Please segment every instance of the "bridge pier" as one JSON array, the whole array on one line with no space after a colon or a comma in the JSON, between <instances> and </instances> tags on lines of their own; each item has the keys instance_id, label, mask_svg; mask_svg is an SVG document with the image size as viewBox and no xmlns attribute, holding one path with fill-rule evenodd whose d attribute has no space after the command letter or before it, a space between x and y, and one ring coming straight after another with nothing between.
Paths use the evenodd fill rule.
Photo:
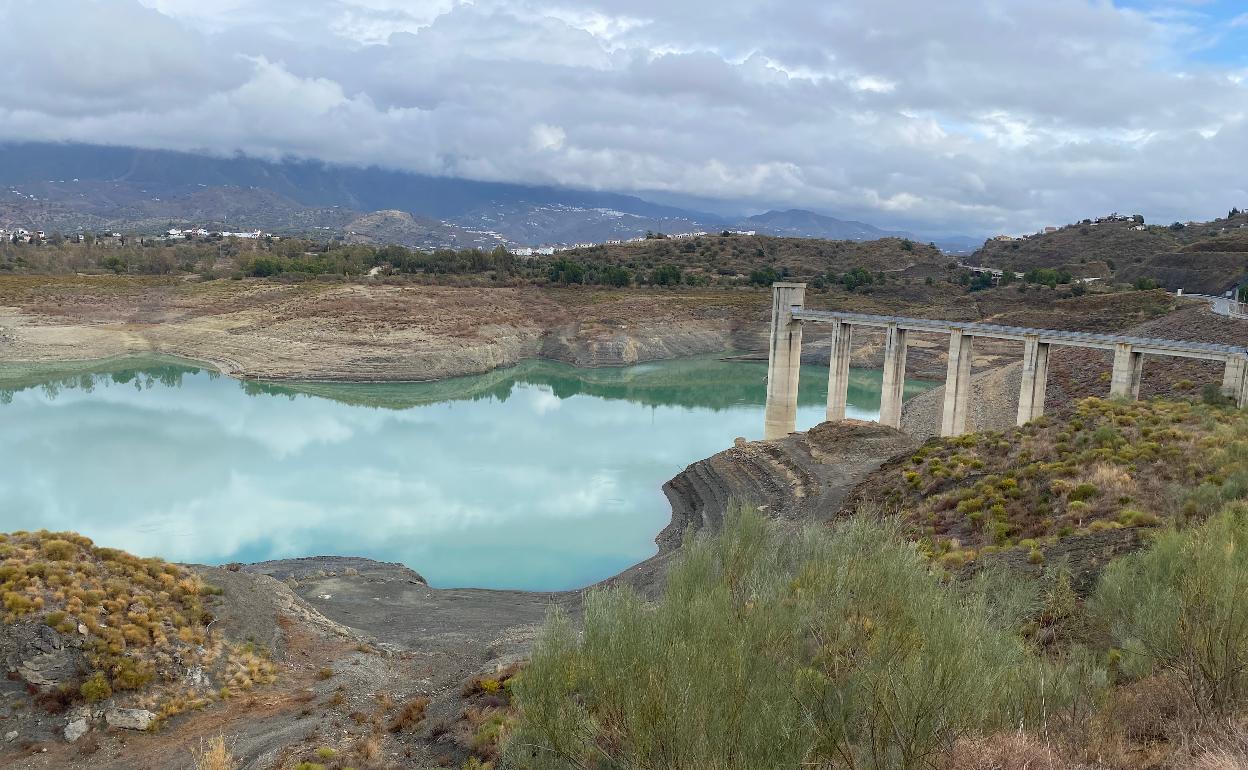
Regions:
<instances>
[{"instance_id":1,"label":"bridge pier","mask_svg":"<svg viewBox=\"0 0 1248 770\"><path fill-rule=\"evenodd\" d=\"M854 327L880 328L887 332L879 424L900 429L904 394L908 331L950 334L950 344L941 434L949 437L970 431L969 406L974 338L1010 340L1024 343L1024 361L1017 416L1019 426L1044 415L1051 346L1056 345L1114 351L1110 397L1138 399L1144 354L1217 361L1226 365L1221 390L1242 408L1248 408L1248 346L1093 333L814 310L804 309L805 283L774 283L764 434L767 439L783 438L796 430L796 422L803 324L808 322L833 324L826 415L828 421L841 421L846 416L852 336Z\"/></svg>"},{"instance_id":2,"label":"bridge pier","mask_svg":"<svg viewBox=\"0 0 1248 770\"><path fill-rule=\"evenodd\" d=\"M881 395L880 424L900 430L904 393L907 346L907 331L894 322L887 325L883 381Z\"/></svg>"},{"instance_id":3,"label":"bridge pier","mask_svg":"<svg viewBox=\"0 0 1248 770\"><path fill-rule=\"evenodd\" d=\"M956 436L968 433L968 413L974 338L957 328L951 330L941 432L941 436Z\"/></svg>"},{"instance_id":4,"label":"bridge pier","mask_svg":"<svg viewBox=\"0 0 1248 770\"><path fill-rule=\"evenodd\" d=\"M1024 358L1016 425L1021 426L1036 419L1044 414L1047 384L1050 344L1040 342L1038 335L1027 335L1024 340Z\"/></svg>"},{"instance_id":5,"label":"bridge pier","mask_svg":"<svg viewBox=\"0 0 1248 770\"><path fill-rule=\"evenodd\" d=\"M793 308L803 306L806 283L775 283L773 287L773 299L765 414L764 439L769 440L786 436L796 431L796 420L803 326L803 322L793 318Z\"/></svg>"},{"instance_id":6,"label":"bridge pier","mask_svg":"<svg viewBox=\"0 0 1248 770\"><path fill-rule=\"evenodd\" d=\"M1117 397L1138 400L1142 373L1142 353L1135 351L1130 343L1120 342L1115 344L1114 351L1114 360L1111 378L1110 397Z\"/></svg>"},{"instance_id":7,"label":"bridge pier","mask_svg":"<svg viewBox=\"0 0 1248 770\"><path fill-rule=\"evenodd\" d=\"M1234 357L1227 360L1222 387L1222 394L1235 400L1240 408L1248 407L1248 357Z\"/></svg>"},{"instance_id":8,"label":"bridge pier","mask_svg":"<svg viewBox=\"0 0 1248 770\"><path fill-rule=\"evenodd\" d=\"M838 422L845 419L846 413L852 338L852 324L837 320L833 324L829 371L826 418L830 422Z\"/></svg>"}]
</instances>

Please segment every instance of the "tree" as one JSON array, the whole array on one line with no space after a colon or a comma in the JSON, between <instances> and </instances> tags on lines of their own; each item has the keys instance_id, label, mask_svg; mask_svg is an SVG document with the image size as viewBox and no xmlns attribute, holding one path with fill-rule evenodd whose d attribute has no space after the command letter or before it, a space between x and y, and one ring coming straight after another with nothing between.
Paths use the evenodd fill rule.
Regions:
<instances>
[{"instance_id":1,"label":"tree","mask_svg":"<svg viewBox=\"0 0 1248 770\"><path fill-rule=\"evenodd\" d=\"M629 286L632 281L632 273L627 269L620 267L611 265L606 267L603 271L601 277L601 282L606 285L621 287Z\"/></svg>"},{"instance_id":2,"label":"tree","mask_svg":"<svg viewBox=\"0 0 1248 770\"><path fill-rule=\"evenodd\" d=\"M511 275L514 269L515 263L515 256L505 247L499 244L491 253L491 259L496 270L503 275Z\"/></svg>"},{"instance_id":3,"label":"tree","mask_svg":"<svg viewBox=\"0 0 1248 770\"><path fill-rule=\"evenodd\" d=\"M749 277L749 284L757 286L770 286L780 278L775 269L771 267L763 267L765 268L756 269L752 271Z\"/></svg>"},{"instance_id":4,"label":"tree","mask_svg":"<svg viewBox=\"0 0 1248 770\"><path fill-rule=\"evenodd\" d=\"M672 285L678 285L682 283L683 275L682 270L677 266L668 264L659 267L652 271L650 282L655 285L665 286Z\"/></svg>"},{"instance_id":5,"label":"tree","mask_svg":"<svg viewBox=\"0 0 1248 770\"><path fill-rule=\"evenodd\" d=\"M993 287L993 276L989 273L980 273L975 275L970 280L968 286L968 291L975 292Z\"/></svg>"},{"instance_id":6,"label":"tree","mask_svg":"<svg viewBox=\"0 0 1248 770\"><path fill-rule=\"evenodd\" d=\"M585 268L581 263L565 258L561 258L552 263L548 269L548 277L551 282L565 285L583 283L585 275Z\"/></svg>"}]
</instances>

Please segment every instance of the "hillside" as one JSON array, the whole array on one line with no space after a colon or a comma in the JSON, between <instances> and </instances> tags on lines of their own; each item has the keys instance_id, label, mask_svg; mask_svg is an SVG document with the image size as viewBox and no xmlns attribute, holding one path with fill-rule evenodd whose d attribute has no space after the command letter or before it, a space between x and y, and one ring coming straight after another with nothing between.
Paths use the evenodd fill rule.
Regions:
<instances>
[{"instance_id":1,"label":"hillside","mask_svg":"<svg viewBox=\"0 0 1248 770\"><path fill-rule=\"evenodd\" d=\"M1123 221L1092 223L1088 221L1064 227L1054 232L1006 241L989 240L968 259L970 263L1023 272L1039 268L1063 268L1077 277L1101 278L1131 284L1140 279L1151 279L1171 290L1182 288L1190 293L1222 294L1248 277L1248 214L1241 213L1231 217L1187 225L1149 225L1140 231L1135 222Z\"/></svg>"},{"instance_id":2,"label":"hillside","mask_svg":"<svg viewBox=\"0 0 1248 770\"><path fill-rule=\"evenodd\" d=\"M844 273L859 267L870 272L899 272L910 269L943 273L948 260L937 248L900 238L883 238L869 241L813 239L756 235L709 235L703 237L680 239L650 239L640 242L603 245L564 252L558 256L570 259L616 265L633 269L669 264L718 276L749 276L757 271L771 272L759 277L761 282L768 283L782 277L811 278Z\"/></svg>"},{"instance_id":3,"label":"hillside","mask_svg":"<svg viewBox=\"0 0 1248 770\"><path fill-rule=\"evenodd\" d=\"M824 238L838 240L872 240L884 237L908 237L907 233L884 230L863 222L842 220L799 209L772 211L749 217L738 223L738 229L748 230L752 229L769 235Z\"/></svg>"},{"instance_id":4,"label":"hillside","mask_svg":"<svg viewBox=\"0 0 1248 770\"><path fill-rule=\"evenodd\" d=\"M429 249L444 248L449 244L459 248L492 248L503 242L500 236L490 233L482 233L448 224L431 218L415 216L406 212L395 210L382 210L359 216L343 225L342 230L346 242L382 246L395 244L414 249Z\"/></svg>"}]
</instances>

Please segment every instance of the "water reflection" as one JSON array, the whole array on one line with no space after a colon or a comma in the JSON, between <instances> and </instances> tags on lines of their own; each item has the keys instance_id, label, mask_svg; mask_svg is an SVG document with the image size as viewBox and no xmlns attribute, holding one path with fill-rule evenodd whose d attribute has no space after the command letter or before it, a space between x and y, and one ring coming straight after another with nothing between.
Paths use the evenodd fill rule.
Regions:
<instances>
[{"instance_id":1,"label":"water reflection","mask_svg":"<svg viewBox=\"0 0 1248 770\"><path fill-rule=\"evenodd\" d=\"M687 464L729 446L735 436L760 437L765 365L703 358L609 370L582 370L548 362L528 362L506 371L436 383L355 385L242 383L167 359L122 361L73 367L0 366L0 529L75 529L107 545L179 560L215 563L331 553L361 555L409 564L437 585L553 589L578 587L610 575L654 553L653 538L670 514L660 485ZM804 373L799 420L803 428L821 420L827 369L815 367ZM850 396L851 414L866 418L878 411L879 373L855 371Z\"/></svg>"}]
</instances>

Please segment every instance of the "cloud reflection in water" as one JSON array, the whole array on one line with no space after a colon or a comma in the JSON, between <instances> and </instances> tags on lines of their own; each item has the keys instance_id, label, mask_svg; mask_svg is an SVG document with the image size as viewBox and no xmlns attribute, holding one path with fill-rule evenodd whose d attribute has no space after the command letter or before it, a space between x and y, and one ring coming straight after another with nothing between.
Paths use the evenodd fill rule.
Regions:
<instances>
[{"instance_id":1,"label":"cloud reflection in water","mask_svg":"<svg viewBox=\"0 0 1248 770\"><path fill-rule=\"evenodd\" d=\"M218 563L325 554L357 555L408 564L437 585L551 590L578 587L605 578L655 553L653 539L671 513L660 486L688 464L730 446L735 436L760 437L765 366L704 358L611 370L581 370L546 362L528 362L504 372L429 384L348 385L242 383L165 361L114 362L111 369L65 376L30 374L16 386L0 367L0 440L0 531L42 528L79 531L106 545L182 561ZM804 428L821 420L827 370L812 368L805 378L799 421ZM878 409L878 373L855 372L851 413L870 418Z\"/></svg>"}]
</instances>

